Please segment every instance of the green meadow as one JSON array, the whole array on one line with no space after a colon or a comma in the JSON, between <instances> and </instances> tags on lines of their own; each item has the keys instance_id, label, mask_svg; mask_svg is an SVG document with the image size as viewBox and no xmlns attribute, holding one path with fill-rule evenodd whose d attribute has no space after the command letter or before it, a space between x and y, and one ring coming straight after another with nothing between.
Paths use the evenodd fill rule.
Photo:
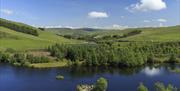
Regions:
<instances>
[{"instance_id":1,"label":"green meadow","mask_svg":"<svg viewBox=\"0 0 180 91\"><path fill-rule=\"evenodd\" d=\"M83 43L83 41L76 40L63 38L64 37L57 36L57 35L50 32L42 31L37 31L39 32L39 36L35 36L19 32L14 31L10 29L4 27L0 27L0 33L4 35L0 35L1 36L0 39L0 50L4 50L8 48L11 48L16 50L20 50L37 49L43 49L53 44L58 43L68 43L72 44L77 43Z\"/></svg>"}]
</instances>

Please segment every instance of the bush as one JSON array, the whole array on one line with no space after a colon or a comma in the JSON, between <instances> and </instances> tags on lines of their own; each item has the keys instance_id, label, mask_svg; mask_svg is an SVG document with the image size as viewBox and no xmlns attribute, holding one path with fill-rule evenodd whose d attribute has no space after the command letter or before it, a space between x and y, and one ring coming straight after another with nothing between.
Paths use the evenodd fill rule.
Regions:
<instances>
[{"instance_id":1,"label":"bush","mask_svg":"<svg viewBox=\"0 0 180 91\"><path fill-rule=\"evenodd\" d=\"M27 57L26 57L28 62L33 63L48 63L49 62L49 58L44 56L34 56L30 54L28 54Z\"/></svg>"},{"instance_id":2,"label":"bush","mask_svg":"<svg viewBox=\"0 0 180 91\"><path fill-rule=\"evenodd\" d=\"M106 79L102 77L98 79L93 90L94 91L106 91L108 86L108 83Z\"/></svg>"},{"instance_id":3,"label":"bush","mask_svg":"<svg viewBox=\"0 0 180 91\"><path fill-rule=\"evenodd\" d=\"M13 53L17 51L11 48L8 48L4 51L6 52Z\"/></svg>"},{"instance_id":4,"label":"bush","mask_svg":"<svg viewBox=\"0 0 180 91\"><path fill-rule=\"evenodd\" d=\"M26 60L26 58L25 54L21 53L15 53L12 57L11 59L13 63L17 63L24 64Z\"/></svg>"},{"instance_id":5,"label":"bush","mask_svg":"<svg viewBox=\"0 0 180 91\"><path fill-rule=\"evenodd\" d=\"M170 84L166 87L163 83L157 82L156 84L155 82L155 87L156 91L178 91L178 89L172 85Z\"/></svg>"},{"instance_id":6,"label":"bush","mask_svg":"<svg viewBox=\"0 0 180 91\"><path fill-rule=\"evenodd\" d=\"M40 28L37 28L43 31L45 31L45 28L38 27Z\"/></svg>"},{"instance_id":7,"label":"bush","mask_svg":"<svg viewBox=\"0 0 180 91\"><path fill-rule=\"evenodd\" d=\"M0 62L9 62L10 60L10 54L6 53L0 52Z\"/></svg>"},{"instance_id":8,"label":"bush","mask_svg":"<svg viewBox=\"0 0 180 91\"><path fill-rule=\"evenodd\" d=\"M143 85L143 83L140 83L139 88L138 86L138 91L148 91L148 88Z\"/></svg>"},{"instance_id":9,"label":"bush","mask_svg":"<svg viewBox=\"0 0 180 91\"><path fill-rule=\"evenodd\" d=\"M169 58L168 62L172 63L176 63L177 61L175 54L171 54L170 58Z\"/></svg>"},{"instance_id":10,"label":"bush","mask_svg":"<svg viewBox=\"0 0 180 91\"><path fill-rule=\"evenodd\" d=\"M65 79L63 78L65 77L61 75L57 75L56 78L56 79L61 80Z\"/></svg>"},{"instance_id":11,"label":"bush","mask_svg":"<svg viewBox=\"0 0 180 91\"><path fill-rule=\"evenodd\" d=\"M130 32L123 35L123 37L127 37L139 34L143 31L140 30L134 30Z\"/></svg>"}]
</instances>

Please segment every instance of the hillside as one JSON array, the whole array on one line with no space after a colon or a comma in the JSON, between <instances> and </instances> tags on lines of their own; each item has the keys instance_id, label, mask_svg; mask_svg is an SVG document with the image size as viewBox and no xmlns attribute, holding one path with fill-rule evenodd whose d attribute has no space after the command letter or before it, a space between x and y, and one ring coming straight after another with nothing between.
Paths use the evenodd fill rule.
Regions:
<instances>
[{"instance_id":1,"label":"hillside","mask_svg":"<svg viewBox=\"0 0 180 91\"><path fill-rule=\"evenodd\" d=\"M1 26L11 29L15 31L24 33L32 35L37 36L39 35L38 30L39 32L39 29L28 25L26 24L21 23L17 22L10 21L5 19L0 18L0 26Z\"/></svg>"},{"instance_id":2,"label":"hillside","mask_svg":"<svg viewBox=\"0 0 180 91\"><path fill-rule=\"evenodd\" d=\"M18 50L39 49L43 49L49 46L50 45L57 43L68 43L72 44L77 43L87 43L87 41L110 41L127 41L159 41L163 42L172 41L179 41L180 39L180 26L165 27L157 28L137 28L133 29L117 30L96 29L86 28L75 29L65 28L53 28L45 29L45 31L43 31L39 29L35 30L38 32L38 36L34 36L34 35L23 32L20 32L11 28L7 27L8 26L0 26L0 50L6 50L4 49L10 48ZM22 27L26 26L31 27L31 26L21 23L13 22L14 21L5 20L12 24L15 23L14 26ZM142 32L137 34L124 37L123 36L135 30L139 30ZM3 25L4 22L1 22L1 25ZM22 26L20 26L16 24L20 24ZM70 39L69 37L70 35Z\"/></svg>"},{"instance_id":3,"label":"hillside","mask_svg":"<svg viewBox=\"0 0 180 91\"><path fill-rule=\"evenodd\" d=\"M46 29L46 31L52 32L56 34L63 35L77 36L84 37L91 36L99 38L107 37L118 36L123 36L123 35L133 31L135 30L139 30L143 31L141 33L136 35L130 36L123 38L111 38L109 39L115 40L119 40L136 41L179 41L180 39L180 26L171 26L173 27L168 27L152 28L134 28L122 30L102 30L104 29L94 30L88 31L81 29L66 29L62 28L50 29Z\"/></svg>"},{"instance_id":4,"label":"hillside","mask_svg":"<svg viewBox=\"0 0 180 91\"><path fill-rule=\"evenodd\" d=\"M180 41L180 26L172 26L174 27L169 27L153 28L144 28L143 30L143 28L139 30L142 30L142 33L138 35L134 36L129 36L131 37L124 38L124 40L137 41Z\"/></svg>"},{"instance_id":5,"label":"hillside","mask_svg":"<svg viewBox=\"0 0 180 91\"><path fill-rule=\"evenodd\" d=\"M50 45L57 43L82 43L82 41L75 40L71 39L68 39L58 36L55 34L49 32L43 31L37 31L39 32L39 36L35 36L24 33L19 32L12 30L11 29L0 26L0 50L4 50L8 48L16 49L16 50L33 49L42 49L49 46Z\"/></svg>"}]
</instances>

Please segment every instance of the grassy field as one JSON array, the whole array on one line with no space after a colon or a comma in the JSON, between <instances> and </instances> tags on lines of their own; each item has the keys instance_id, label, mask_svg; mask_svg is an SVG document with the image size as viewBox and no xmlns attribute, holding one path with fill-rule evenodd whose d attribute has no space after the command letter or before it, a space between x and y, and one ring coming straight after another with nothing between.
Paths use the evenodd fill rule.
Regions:
<instances>
[{"instance_id":1,"label":"grassy field","mask_svg":"<svg viewBox=\"0 0 180 91\"><path fill-rule=\"evenodd\" d=\"M135 36L131 36L123 39L125 40L140 41L163 41L161 42L166 41L180 41L180 26L175 26L173 27L169 27L155 28L151 28L141 29L139 30L143 30L141 34Z\"/></svg>"},{"instance_id":2,"label":"grassy field","mask_svg":"<svg viewBox=\"0 0 180 91\"><path fill-rule=\"evenodd\" d=\"M37 49L43 49L49 46L50 45L57 43L83 43L83 41L76 40L63 38L63 37L58 36L55 34L49 32L43 31L38 31L40 35L38 37L23 33L14 31L10 29L4 27L0 27L0 33L3 34L1 33L5 34L1 37L0 38L0 50L5 50L7 48L11 48L16 50L20 50Z\"/></svg>"},{"instance_id":3,"label":"grassy field","mask_svg":"<svg viewBox=\"0 0 180 91\"><path fill-rule=\"evenodd\" d=\"M173 27L168 27L152 28L137 28L133 29L117 30L105 30L101 29L92 31L88 31L80 29L63 29L59 28L58 30L58 28L54 29L49 29L45 30L56 34L65 35L84 35L82 36L88 35L98 37L109 36L118 35L122 35L126 33L130 32L134 30L141 30L142 32L142 33L132 36L131 36L124 38L120 38L120 40L137 41L158 41L162 42L171 41L179 41L180 39L180 26L171 26ZM115 40L117 39L112 39Z\"/></svg>"},{"instance_id":4,"label":"grassy field","mask_svg":"<svg viewBox=\"0 0 180 91\"><path fill-rule=\"evenodd\" d=\"M88 36L86 35L91 36L94 38L100 38L104 36L108 36L119 35L121 36L126 33L130 32L134 30L138 30L136 29L138 28L134 29L116 30L98 29L85 28L77 29L61 28L45 29L46 31L37 30L39 35L38 36L34 36L29 34L24 33L15 31L10 29L6 27L0 26L0 50L6 50L7 48L11 48L17 50L23 50L40 49L44 49L53 44L58 43L78 44L81 43L88 43L87 41L83 40L72 39L68 39L58 35L71 35L87 37ZM174 26L172 27L151 28L139 28L137 29L142 31L141 33L136 35L130 36L123 38L113 38L110 40L114 41L118 40L135 41L158 41L162 42L173 41L180 41L180 26ZM103 39L103 41L108 41L104 39ZM11 23L15 23L17 22L13 22Z\"/></svg>"},{"instance_id":5,"label":"grassy field","mask_svg":"<svg viewBox=\"0 0 180 91\"><path fill-rule=\"evenodd\" d=\"M67 61L63 61L59 62L55 62L45 63L41 63L31 64L28 66L35 68L48 68L59 67L63 67L67 66Z\"/></svg>"}]
</instances>

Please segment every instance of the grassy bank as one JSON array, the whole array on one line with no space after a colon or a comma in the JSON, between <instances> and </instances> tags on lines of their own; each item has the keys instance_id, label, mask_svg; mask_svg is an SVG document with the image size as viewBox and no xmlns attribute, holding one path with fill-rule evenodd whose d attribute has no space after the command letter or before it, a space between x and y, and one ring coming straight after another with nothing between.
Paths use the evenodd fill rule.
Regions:
<instances>
[{"instance_id":1,"label":"grassy bank","mask_svg":"<svg viewBox=\"0 0 180 91\"><path fill-rule=\"evenodd\" d=\"M40 63L30 64L29 67L38 68L50 68L63 67L68 66L68 63L66 61L63 61L59 62L54 62L44 63Z\"/></svg>"}]
</instances>

